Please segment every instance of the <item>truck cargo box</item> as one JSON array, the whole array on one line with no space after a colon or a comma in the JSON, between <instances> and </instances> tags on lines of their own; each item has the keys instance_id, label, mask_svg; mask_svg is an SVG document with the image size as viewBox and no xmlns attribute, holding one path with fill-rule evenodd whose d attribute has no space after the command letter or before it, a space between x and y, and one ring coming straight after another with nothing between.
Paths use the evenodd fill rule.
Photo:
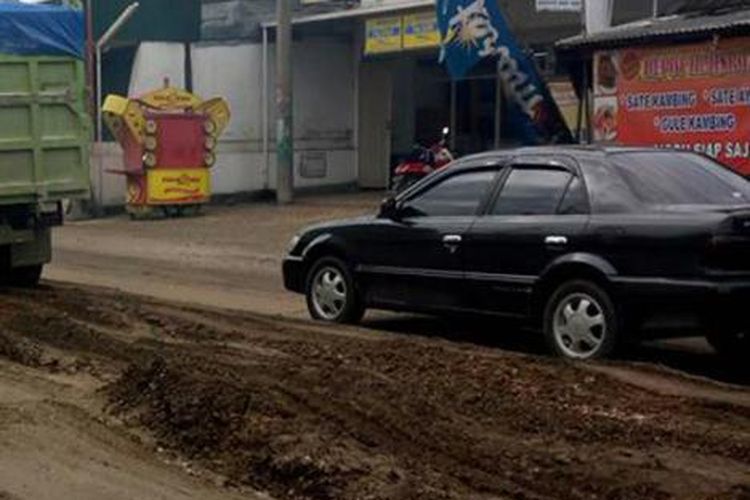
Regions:
<instances>
[{"instance_id":1,"label":"truck cargo box","mask_svg":"<svg viewBox=\"0 0 750 500\"><path fill-rule=\"evenodd\" d=\"M0 205L23 204L88 196L89 183L89 147L91 132L90 118L86 113L84 64L81 59L82 39L82 15L69 9L8 4L0 4Z\"/></svg>"}]
</instances>

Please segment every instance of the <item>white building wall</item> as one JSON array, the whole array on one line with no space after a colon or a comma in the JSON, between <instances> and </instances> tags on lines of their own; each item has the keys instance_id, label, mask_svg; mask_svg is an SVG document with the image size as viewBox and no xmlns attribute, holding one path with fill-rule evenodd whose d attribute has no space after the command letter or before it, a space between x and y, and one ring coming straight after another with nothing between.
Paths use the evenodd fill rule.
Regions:
<instances>
[{"instance_id":1,"label":"white building wall","mask_svg":"<svg viewBox=\"0 0 750 500\"><path fill-rule=\"evenodd\" d=\"M264 159L262 151L262 48L259 44L204 45L198 44L191 47L191 55L194 92L204 98L219 96L227 98L232 114L232 119L220 142L217 154L217 163L212 170L212 185L214 193L221 194L262 190L267 187L265 182Z\"/></svg>"},{"instance_id":2,"label":"white building wall","mask_svg":"<svg viewBox=\"0 0 750 500\"><path fill-rule=\"evenodd\" d=\"M158 42L144 42L139 45L134 61L128 96L137 96L156 89L163 87L165 78L169 78L171 86L180 87L185 87L185 46L180 43Z\"/></svg>"},{"instance_id":3,"label":"white building wall","mask_svg":"<svg viewBox=\"0 0 750 500\"><path fill-rule=\"evenodd\" d=\"M355 183L357 178L354 139L354 116L355 88L353 48L349 42L340 42L321 39L308 39L294 44L293 69L295 160L295 187L309 187ZM307 178L302 175L302 160L306 153L326 153L327 172L324 178ZM275 144L275 113L271 114L272 144ZM271 186L275 186L275 160L271 172ZM270 88L275 89L275 72L272 67Z\"/></svg>"},{"instance_id":4,"label":"white building wall","mask_svg":"<svg viewBox=\"0 0 750 500\"><path fill-rule=\"evenodd\" d=\"M263 148L263 111L262 44L226 44L196 44L191 48L194 91L205 98L217 95L228 98L232 112L232 123L221 140L216 165L213 170L213 190L219 194L275 189L275 53L273 46L269 46L268 85L268 171ZM354 183L356 179L354 141L354 68L352 48L349 43L315 39L298 42L294 47L294 90L295 186L300 188ZM323 155L327 167L325 177L307 177L303 175L302 163L311 153L318 161Z\"/></svg>"},{"instance_id":5,"label":"white building wall","mask_svg":"<svg viewBox=\"0 0 750 500\"><path fill-rule=\"evenodd\" d=\"M275 188L275 54L272 45L268 48L268 155L264 154L263 131L263 53L261 43L195 43L190 49L194 92L203 98L221 96L228 100L232 113L232 119L219 144L216 164L212 170L212 186L214 194L232 194L258 191ZM353 49L349 43L316 38L296 43L294 47L294 85L295 187L303 188L356 183L354 135L354 100L355 86ZM169 77L173 85L185 86L184 47L180 44L158 43L144 43L139 50L134 64L130 95L138 95L161 86L165 77ZM123 204L125 192L123 178L105 172L101 178L96 172L96 168L121 169L121 150L116 144L109 144L97 147L92 164L98 197L108 206ZM322 161L326 166L323 178L303 176L302 163L311 159L320 167Z\"/></svg>"}]
</instances>

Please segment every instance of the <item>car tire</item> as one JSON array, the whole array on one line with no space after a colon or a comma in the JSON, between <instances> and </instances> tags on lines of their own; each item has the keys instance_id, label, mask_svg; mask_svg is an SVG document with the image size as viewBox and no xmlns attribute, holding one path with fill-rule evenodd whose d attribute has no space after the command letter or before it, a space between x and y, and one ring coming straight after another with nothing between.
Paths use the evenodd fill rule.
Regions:
<instances>
[{"instance_id":1,"label":"car tire","mask_svg":"<svg viewBox=\"0 0 750 500\"><path fill-rule=\"evenodd\" d=\"M39 283L43 269L43 265L34 265L32 266L27 266L10 269L8 277L8 284L16 287L31 288L37 286Z\"/></svg>"},{"instance_id":2,"label":"car tire","mask_svg":"<svg viewBox=\"0 0 750 500\"><path fill-rule=\"evenodd\" d=\"M336 323L352 324L357 323L361 320L365 312L364 304L348 265L340 259L333 257L324 257L315 262L307 276L306 287L306 298L308 310L313 319Z\"/></svg>"},{"instance_id":3,"label":"car tire","mask_svg":"<svg viewBox=\"0 0 750 500\"><path fill-rule=\"evenodd\" d=\"M587 361L606 357L612 354L618 343L620 330L617 311L607 291L593 282L582 280L564 282L551 294L545 306L543 318L543 330L546 341L551 351L560 357L575 361Z\"/></svg>"},{"instance_id":4,"label":"car tire","mask_svg":"<svg viewBox=\"0 0 750 500\"><path fill-rule=\"evenodd\" d=\"M750 354L750 333L746 332L735 332L733 333L720 332L707 334L706 338L709 343L720 356L732 362L745 362Z\"/></svg>"}]
</instances>

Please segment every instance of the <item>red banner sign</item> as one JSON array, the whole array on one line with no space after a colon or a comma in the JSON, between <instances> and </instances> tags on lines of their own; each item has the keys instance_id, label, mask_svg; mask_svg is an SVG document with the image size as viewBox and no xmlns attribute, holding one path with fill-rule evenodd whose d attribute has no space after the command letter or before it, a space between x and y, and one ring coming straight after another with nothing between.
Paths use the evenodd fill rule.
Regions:
<instances>
[{"instance_id":1,"label":"red banner sign","mask_svg":"<svg viewBox=\"0 0 750 500\"><path fill-rule=\"evenodd\" d=\"M707 154L745 174L750 174L750 38L739 38L715 43L655 48L622 49L618 51L597 53L594 61L595 91L593 124L595 141L629 145L662 147L693 150Z\"/></svg>"}]
</instances>

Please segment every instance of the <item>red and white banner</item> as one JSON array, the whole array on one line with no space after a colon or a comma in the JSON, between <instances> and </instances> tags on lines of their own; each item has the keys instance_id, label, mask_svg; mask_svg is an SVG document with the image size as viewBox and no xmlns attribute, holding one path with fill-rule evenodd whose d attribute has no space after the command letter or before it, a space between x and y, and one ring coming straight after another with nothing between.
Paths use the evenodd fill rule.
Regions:
<instances>
[{"instance_id":1,"label":"red and white banner","mask_svg":"<svg viewBox=\"0 0 750 500\"><path fill-rule=\"evenodd\" d=\"M652 48L638 48L596 53L594 61L595 87L593 126L595 141L628 145L664 147L693 150L707 154L745 174L750 174L750 38L737 38L713 43Z\"/></svg>"}]
</instances>

